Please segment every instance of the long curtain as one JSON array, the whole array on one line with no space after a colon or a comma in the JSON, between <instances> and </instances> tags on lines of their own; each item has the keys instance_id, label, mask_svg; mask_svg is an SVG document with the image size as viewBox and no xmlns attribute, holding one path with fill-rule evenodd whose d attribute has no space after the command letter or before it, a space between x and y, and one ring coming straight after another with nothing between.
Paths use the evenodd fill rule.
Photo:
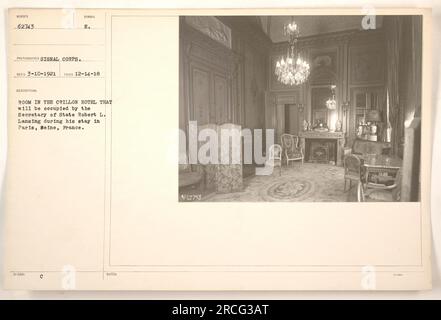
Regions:
<instances>
[{"instance_id":1,"label":"long curtain","mask_svg":"<svg viewBox=\"0 0 441 320\"><path fill-rule=\"evenodd\" d=\"M421 44L422 21L420 16L385 16L383 27L385 31L386 51L386 88L385 92L389 90L389 117L392 128L392 147L393 153L401 156L403 152L404 136L404 127L405 121L409 122L415 117L420 117L421 111ZM386 103L384 103L383 113L386 120Z\"/></svg>"},{"instance_id":2,"label":"long curtain","mask_svg":"<svg viewBox=\"0 0 441 320\"><path fill-rule=\"evenodd\" d=\"M393 154L397 153L402 134L401 133L400 119L401 117L399 95L399 71L400 55L401 21L399 16L390 16L385 17L383 26L386 31L385 37L386 43L386 87L384 101L386 101L386 92L389 91L389 113L388 117L391 124L392 130L391 143L392 141L392 150ZM386 119L386 103L384 103L383 114Z\"/></svg>"}]
</instances>

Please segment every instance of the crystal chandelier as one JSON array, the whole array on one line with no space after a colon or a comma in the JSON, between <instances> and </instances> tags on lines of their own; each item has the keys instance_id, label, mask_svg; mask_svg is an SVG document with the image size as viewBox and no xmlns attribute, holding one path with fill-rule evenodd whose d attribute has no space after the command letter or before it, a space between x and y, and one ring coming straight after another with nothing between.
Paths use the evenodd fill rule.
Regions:
<instances>
[{"instance_id":1,"label":"crystal chandelier","mask_svg":"<svg viewBox=\"0 0 441 320\"><path fill-rule=\"evenodd\" d=\"M304 83L307 79L309 75L310 71L310 67L308 63L301 58L296 47L297 42L299 34L299 30L297 25L293 20L292 22L284 26L284 35L289 37L289 44L286 57L282 57L276 64L275 71L279 81L286 85L298 85Z\"/></svg>"},{"instance_id":2,"label":"crystal chandelier","mask_svg":"<svg viewBox=\"0 0 441 320\"><path fill-rule=\"evenodd\" d=\"M329 98L326 102L326 107L331 110L335 110L337 106L337 103L335 99L335 90L336 86L335 85L331 85L332 94L332 98Z\"/></svg>"}]
</instances>

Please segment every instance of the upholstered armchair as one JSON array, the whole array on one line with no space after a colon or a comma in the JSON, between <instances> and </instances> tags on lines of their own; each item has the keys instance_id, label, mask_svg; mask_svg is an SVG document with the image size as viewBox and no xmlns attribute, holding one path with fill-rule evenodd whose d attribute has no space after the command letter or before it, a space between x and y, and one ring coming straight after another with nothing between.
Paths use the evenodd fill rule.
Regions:
<instances>
[{"instance_id":1,"label":"upholstered armchair","mask_svg":"<svg viewBox=\"0 0 441 320\"><path fill-rule=\"evenodd\" d=\"M281 135L281 142L286 162L287 166L288 166L290 161L296 161L300 160L303 165L304 157L303 151L302 149L299 145L299 137L294 135L288 134L287 135L286 133Z\"/></svg>"}]
</instances>

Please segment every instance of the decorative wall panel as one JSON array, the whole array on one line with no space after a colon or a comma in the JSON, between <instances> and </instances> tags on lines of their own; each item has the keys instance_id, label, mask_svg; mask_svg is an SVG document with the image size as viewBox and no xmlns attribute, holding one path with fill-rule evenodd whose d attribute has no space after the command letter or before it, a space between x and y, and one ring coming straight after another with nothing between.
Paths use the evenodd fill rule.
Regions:
<instances>
[{"instance_id":1,"label":"decorative wall panel","mask_svg":"<svg viewBox=\"0 0 441 320\"><path fill-rule=\"evenodd\" d=\"M188 89L190 115L189 120L196 120L200 124L214 123L219 124L232 121L232 117L230 96L232 91L232 82L229 76L231 72L228 57L224 57L223 61L221 57L213 58L215 55L208 49L203 59L203 51L199 49L193 50L200 47L196 44L190 48L187 59L189 62L190 73L189 90ZM212 58L212 63L207 62Z\"/></svg>"},{"instance_id":2,"label":"decorative wall panel","mask_svg":"<svg viewBox=\"0 0 441 320\"><path fill-rule=\"evenodd\" d=\"M265 128L264 94L267 89L266 48L256 43L250 43L249 39L242 36L241 29L231 33L231 49L214 40L211 36L200 30L186 20L181 18L180 31L180 47L182 66L180 66L182 81L181 85L182 109L187 110L180 117L180 123L189 120L197 120L201 124L212 123L216 124L231 123L236 123L248 128Z\"/></svg>"},{"instance_id":3,"label":"decorative wall panel","mask_svg":"<svg viewBox=\"0 0 441 320\"><path fill-rule=\"evenodd\" d=\"M244 83L245 81L244 92L245 120L244 126L248 128L263 128L265 120L264 99L264 93L266 89L266 57L254 50L252 46L246 44L243 46L244 64Z\"/></svg>"},{"instance_id":4,"label":"decorative wall panel","mask_svg":"<svg viewBox=\"0 0 441 320\"><path fill-rule=\"evenodd\" d=\"M295 90L301 92L298 103L302 104L303 116L305 120L314 122L314 118L326 118L331 128L337 120L341 122L349 144L354 133L355 105L351 94L356 87L384 87L385 60L386 60L383 29L367 31L351 30L344 32L332 33L315 36L300 38L298 43L303 55L307 58L311 68L311 73L307 82L299 86L286 86L277 81L274 70L277 59L286 53L286 42L274 43L272 47L268 64L269 76L268 74L269 89L275 96L288 95ZM330 88L331 83L336 85L335 95L337 102L337 110L330 114L326 108L320 108L315 111L311 109L318 99L323 101L323 97L315 96L321 92L313 92L315 88ZM284 126L283 112L279 112L277 122L277 132L285 131ZM349 109L342 109L344 104L348 105ZM328 93L325 100L332 95Z\"/></svg>"},{"instance_id":5,"label":"decorative wall panel","mask_svg":"<svg viewBox=\"0 0 441 320\"><path fill-rule=\"evenodd\" d=\"M218 123L224 123L228 121L229 110L228 109L229 104L228 101L228 96L227 81L225 77L215 74L214 77L214 108L213 112L215 113L215 119L212 119Z\"/></svg>"},{"instance_id":6,"label":"decorative wall panel","mask_svg":"<svg viewBox=\"0 0 441 320\"><path fill-rule=\"evenodd\" d=\"M210 78L210 74L206 71L197 68L193 68L192 71L192 81L191 81L193 113L193 120L197 121L199 125L203 125L210 122L209 115L210 95L209 97L210 88L209 90Z\"/></svg>"},{"instance_id":7,"label":"decorative wall panel","mask_svg":"<svg viewBox=\"0 0 441 320\"><path fill-rule=\"evenodd\" d=\"M330 51L327 49L322 50L316 50L313 53L312 51L310 61L311 67L310 84L327 84L329 85L336 82L337 78L337 70L338 66L337 57L337 49Z\"/></svg>"},{"instance_id":8,"label":"decorative wall panel","mask_svg":"<svg viewBox=\"0 0 441 320\"><path fill-rule=\"evenodd\" d=\"M363 46L350 47L350 84L353 85L360 84L379 83L384 81L384 64L385 56L384 47L377 45L361 45Z\"/></svg>"}]
</instances>

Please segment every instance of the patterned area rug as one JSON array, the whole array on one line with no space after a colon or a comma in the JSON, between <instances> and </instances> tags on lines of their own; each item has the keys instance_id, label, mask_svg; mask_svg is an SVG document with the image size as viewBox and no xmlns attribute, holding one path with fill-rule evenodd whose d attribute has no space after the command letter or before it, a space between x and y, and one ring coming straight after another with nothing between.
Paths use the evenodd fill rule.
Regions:
<instances>
[{"instance_id":1,"label":"patterned area rug","mask_svg":"<svg viewBox=\"0 0 441 320\"><path fill-rule=\"evenodd\" d=\"M244 179L244 189L240 192L221 194L212 194L202 199L202 201L217 202L238 201L245 202L270 201L289 201L318 202L339 202L356 201L356 188L353 183L351 191L344 192L344 171L342 167L324 164L318 164L306 163L302 165L298 164L294 164L289 167L283 167L281 176L276 169L271 176L254 176Z\"/></svg>"}]
</instances>

